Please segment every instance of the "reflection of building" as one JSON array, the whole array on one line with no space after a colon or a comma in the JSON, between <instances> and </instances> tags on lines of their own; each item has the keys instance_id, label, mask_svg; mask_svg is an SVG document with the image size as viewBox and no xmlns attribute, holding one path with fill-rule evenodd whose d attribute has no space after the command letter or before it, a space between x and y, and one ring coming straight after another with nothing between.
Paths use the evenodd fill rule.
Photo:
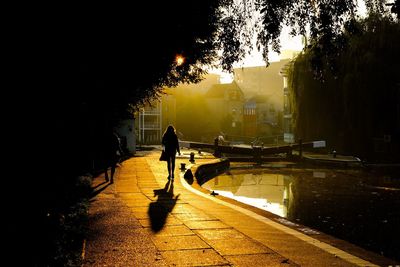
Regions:
<instances>
[{"instance_id":1,"label":"reflection of building","mask_svg":"<svg viewBox=\"0 0 400 267\"><path fill-rule=\"evenodd\" d=\"M292 105L290 92L288 86L288 70L290 66L291 63L289 62L281 69L280 74L282 76L283 80L284 105L283 108L283 124L284 138L284 142L289 143L294 143L294 138L295 140L293 129L293 123L292 119L293 115L293 109Z\"/></svg>"},{"instance_id":2,"label":"reflection of building","mask_svg":"<svg viewBox=\"0 0 400 267\"><path fill-rule=\"evenodd\" d=\"M286 217L288 210L289 199L291 196L289 185L291 181L291 177L280 174L266 173L242 173L232 174L228 175L220 175L202 185L202 187L215 191L224 196L232 198L244 203L269 211L280 216Z\"/></svg>"}]
</instances>

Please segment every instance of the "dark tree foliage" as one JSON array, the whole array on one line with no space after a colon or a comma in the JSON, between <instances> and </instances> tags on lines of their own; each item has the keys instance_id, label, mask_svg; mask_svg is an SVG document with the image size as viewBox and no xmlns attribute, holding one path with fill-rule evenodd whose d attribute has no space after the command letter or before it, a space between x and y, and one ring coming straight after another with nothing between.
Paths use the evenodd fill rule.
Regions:
<instances>
[{"instance_id":1,"label":"dark tree foliage","mask_svg":"<svg viewBox=\"0 0 400 267\"><path fill-rule=\"evenodd\" d=\"M301 54L294 62L290 77L290 86L292 90L296 136L305 140L325 139L329 147L343 154L356 155L365 160L378 161L396 161L400 146L400 114L398 110L400 101L400 81L399 77L400 61L400 25L388 17L382 17L377 14L371 14L367 19L360 21L354 21L346 32L340 37L346 40L347 45L337 53L337 57L331 61L335 63L338 68L334 71L330 68L331 64L321 63L324 80L316 79L312 66L318 45L312 45ZM391 140L385 143L383 139L384 135L391 135Z\"/></svg>"},{"instance_id":2,"label":"dark tree foliage","mask_svg":"<svg viewBox=\"0 0 400 267\"><path fill-rule=\"evenodd\" d=\"M10 57L10 64L7 69L14 73L7 87L13 98L7 97L18 110L12 118L20 127L11 129L21 134L12 138L13 144L17 144L15 162L23 160L23 166L16 166L17 173L10 178L10 193L17 194L21 203L10 203L8 226L14 242L9 246L15 248L19 239L29 247L26 259L35 262L23 266L56 266L58 247L50 247L58 242L53 239L60 236L62 218L71 212L71 208L78 199L73 192L77 176L90 172L95 173L103 168L105 145L108 132L122 119L130 116L137 106L157 96L163 86L174 86L181 82L197 82L205 72L203 68L215 61L217 29L222 13L218 8L222 1L191 1L176 0L124 5L115 3L98 2L88 3L84 2L74 3L70 2L20 7L13 9L14 13L9 19L11 47L7 51ZM179 54L185 58L184 64L178 66L174 58Z\"/></svg>"},{"instance_id":3,"label":"dark tree foliage","mask_svg":"<svg viewBox=\"0 0 400 267\"><path fill-rule=\"evenodd\" d=\"M191 3L181 0L156 3L142 3L140 7L98 3L94 4L72 4L37 7L30 12L22 30L23 40L20 45L30 64L26 65L33 75L33 80L37 82L33 95L46 116L50 109L52 115L49 120L73 113L80 117L83 109L86 117L114 126L120 119L131 116L133 109L159 95L163 86L174 86L181 82L198 82L206 72L205 67L212 65L217 61L226 70L232 70L233 64L243 58L255 37L267 63L269 49L279 52L281 47L279 38L283 25L291 26L292 34L310 35L311 40L318 40L313 64L316 75L322 76L319 67L323 58L333 58L344 45L340 34L346 21L354 19L355 0L300 0L253 0L245 1L223 0L210 0ZM381 0L368 0L369 9L382 11L385 1ZM185 63L178 66L174 58L179 54L185 57Z\"/></svg>"},{"instance_id":4,"label":"dark tree foliage","mask_svg":"<svg viewBox=\"0 0 400 267\"><path fill-rule=\"evenodd\" d=\"M155 4L150 2L143 3L138 7L123 6L100 4L67 8L54 14L55 27L52 23L44 26L44 34L55 32L55 44L53 48L55 54L56 66L61 68L58 74L64 78L65 92L69 98L62 97L63 102L78 102L92 104L106 108L110 112L118 112L123 111L128 107L133 107L157 96L163 86L174 86L181 82L198 82L204 71L201 67L212 63L215 58L215 39L212 35L216 32L217 22L221 15L218 9L219 1L202 1L196 4L190 4L185 1L169 1ZM175 57L179 54L185 57L185 64L178 66L175 61Z\"/></svg>"},{"instance_id":5,"label":"dark tree foliage","mask_svg":"<svg viewBox=\"0 0 400 267\"><path fill-rule=\"evenodd\" d=\"M69 175L88 170L94 157L101 157L101 147L107 132L117 125L120 120L131 117L136 108L158 96L163 86L174 87L180 82L199 82L205 72L205 66L212 64L217 57L217 30L223 13L219 8L223 1L198 1L196 4L181 0L176 1L146 2L139 5L122 5L102 3L90 4L86 3L59 5L34 13L34 23L25 25L30 34L25 45L29 51L32 73L32 82L38 82L31 94L29 109L39 110L34 123L41 123L39 130L44 142L51 144L49 149L61 158L56 165L71 172ZM178 65L175 59L178 54L185 58L183 65Z\"/></svg>"},{"instance_id":6,"label":"dark tree foliage","mask_svg":"<svg viewBox=\"0 0 400 267\"><path fill-rule=\"evenodd\" d=\"M251 44L255 36L266 60L271 45L274 51L280 50L279 35L284 24L291 26L294 34L306 34L308 26L312 39L320 40L316 64L326 51L336 51L341 45L335 45L344 22L354 17L354 0L247 0L243 1L225 0L206 0L196 1L175 0L171 1L147 1L125 5L116 3L96 2L81 2L27 3L16 6L5 6L6 20L3 40L8 46L4 51L7 56L6 70L4 74L8 80L3 101L16 108L5 113L15 123L8 127L16 132L9 143L15 146L15 159L28 156L23 169L29 173L18 176L9 188L20 188L19 183L25 184L19 193L27 200L25 208L31 221L31 228L26 229L35 239L40 239L41 230L33 231L37 225L46 225L47 214L66 212L72 201L68 191L76 176L93 170L93 162L101 161L103 147L107 133L122 119L132 116L132 111L142 104L158 96L163 86L174 86L181 82L198 82L206 72L205 67L216 62L226 70L232 70L232 66L248 52L246 45ZM179 54L185 58L184 64L178 65L174 59ZM12 216L13 227L20 226L15 221L25 216ZM12 214L17 215L19 209L12 208ZM385 4L378 0L371 0L372 3ZM36 252L45 251L36 245ZM392 9L398 10L398 0Z\"/></svg>"},{"instance_id":7,"label":"dark tree foliage","mask_svg":"<svg viewBox=\"0 0 400 267\"><path fill-rule=\"evenodd\" d=\"M222 33L219 40L222 52L221 65L225 70L231 70L233 63L243 58L251 50L247 47L253 44L254 37L256 38L257 49L261 51L268 66L268 54L271 50L280 53L281 46L280 37L284 25L289 27L293 36L300 35L309 40L309 44L313 42L315 55L313 59L312 68L316 77L323 81L322 64L330 64L329 68L334 71L337 67L331 59L335 59L342 48L346 45L346 39L341 36L347 24L357 19L357 0L250 0L242 1L238 0L225 3L225 15L222 21ZM400 6L398 0L393 1L383 0L364 0L368 13L391 13L398 16Z\"/></svg>"},{"instance_id":8,"label":"dark tree foliage","mask_svg":"<svg viewBox=\"0 0 400 267\"><path fill-rule=\"evenodd\" d=\"M336 49L337 43L336 38L341 31L345 21L354 18L356 7L356 1L352 0L326 0L322 1L314 0L251 0L249 1L233 1L227 9L227 16L224 20L224 29L228 29L223 36L224 40L222 66L225 70L230 70L232 66L230 62L235 62L243 57L248 50L242 48L242 45L248 45L255 35L257 42L257 48L262 51L264 59L268 64L268 52L271 50L279 53L281 47L280 40L280 36L283 26L286 25L291 28L291 34L296 35L310 36L311 39L318 39L325 52Z\"/></svg>"}]
</instances>

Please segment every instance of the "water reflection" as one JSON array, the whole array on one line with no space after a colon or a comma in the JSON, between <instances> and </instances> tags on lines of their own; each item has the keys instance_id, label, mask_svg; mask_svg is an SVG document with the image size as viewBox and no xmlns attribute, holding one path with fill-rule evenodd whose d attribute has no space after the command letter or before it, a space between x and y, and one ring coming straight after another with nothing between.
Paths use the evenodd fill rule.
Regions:
<instances>
[{"instance_id":1,"label":"water reflection","mask_svg":"<svg viewBox=\"0 0 400 267\"><path fill-rule=\"evenodd\" d=\"M283 217L286 217L287 213L288 193L288 188L291 177L279 174L255 173L246 174L232 172L219 176L205 183L202 187L213 190L221 195L235 199L239 201L271 212Z\"/></svg>"},{"instance_id":2,"label":"water reflection","mask_svg":"<svg viewBox=\"0 0 400 267\"><path fill-rule=\"evenodd\" d=\"M275 171L264 169L234 169L229 172L219 176L205 183L202 187L215 191L221 195L232 198L242 202L276 214L289 220L318 230L346 240L389 257L399 260L400 250L398 243L400 236L400 183L399 177L373 175L360 171L305 170Z\"/></svg>"}]
</instances>

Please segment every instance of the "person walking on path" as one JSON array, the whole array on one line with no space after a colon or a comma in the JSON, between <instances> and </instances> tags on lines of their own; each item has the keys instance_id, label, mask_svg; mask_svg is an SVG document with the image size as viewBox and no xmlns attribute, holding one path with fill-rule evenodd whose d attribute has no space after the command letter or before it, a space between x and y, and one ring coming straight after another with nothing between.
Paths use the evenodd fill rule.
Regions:
<instances>
[{"instance_id":1,"label":"person walking on path","mask_svg":"<svg viewBox=\"0 0 400 267\"><path fill-rule=\"evenodd\" d=\"M108 139L107 142L107 152L106 150L107 156L107 165L105 171L105 178L107 182L110 181L110 183L114 183L114 176L117 163L118 164L120 156L122 155L122 151L119 137L115 131L113 131L111 135ZM108 172L108 168L109 166L111 170L110 173L110 177L109 179Z\"/></svg>"},{"instance_id":2,"label":"person walking on path","mask_svg":"<svg viewBox=\"0 0 400 267\"><path fill-rule=\"evenodd\" d=\"M162 144L164 147L167 158L168 180L172 179L173 181L174 177L175 163L176 153L180 154L180 150L178 138L176 134L175 128L171 125L169 125L165 131L162 138Z\"/></svg>"}]
</instances>

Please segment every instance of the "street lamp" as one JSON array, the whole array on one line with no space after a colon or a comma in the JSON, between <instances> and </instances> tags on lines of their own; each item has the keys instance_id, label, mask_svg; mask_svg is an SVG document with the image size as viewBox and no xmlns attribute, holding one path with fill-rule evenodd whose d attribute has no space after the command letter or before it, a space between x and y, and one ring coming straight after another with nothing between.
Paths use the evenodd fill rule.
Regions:
<instances>
[{"instance_id":1,"label":"street lamp","mask_svg":"<svg viewBox=\"0 0 400 267\"><path fill-rule=\"evenodd\" d=\"M177 54L175 59L177 66L179 66L183 64L185 60L185 58L181 55Z\"/></svg>"}]
</instances>

